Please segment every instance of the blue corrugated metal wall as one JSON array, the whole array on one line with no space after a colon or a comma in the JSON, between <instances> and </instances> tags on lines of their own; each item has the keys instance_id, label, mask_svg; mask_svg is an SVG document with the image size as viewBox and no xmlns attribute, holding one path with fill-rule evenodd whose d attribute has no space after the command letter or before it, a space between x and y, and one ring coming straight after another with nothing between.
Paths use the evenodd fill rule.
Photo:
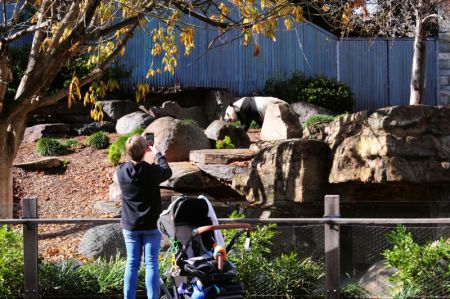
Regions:
<instances>
[{"instance_id":1,"label":"blue corrugated metal wall","mask_svg":"<svg viewBox=\"0 0 450 299\"><path fill-rule=\"evenodd\" d=\"M121 58L121 62L132 67L134 71L131 79L124 84L132 87L139 82L148 82L154 86L170 86L176 83L186 87L200 87L227 88L236 95L249 95L263 89L266 80L273 78L286 79L295 71L301 71L309 75L322 75L341 80L351 87L355 100L355 111L388 106L409 104L409 86L413 47L413 39L378 39L374 40L362 39L339 39L313 24L303 23L296 25L292 31L279 30L276 43L264 38L260 38L261 54L254 58L252 46L244 48L241 41L236 41L208 51L208 44L218 33L214 30L196 30L196 47L188 57L184 57L180 46L179 64L173 76L166 74L149 79L144 78L148 69L152 62L156 66L160 65L158 58L153 58L150 53L151 46L149 37L151 29L158 25L150 23L149 29L137 32L134 39L129 42L125 56ZM427 104L437 105L436 56L436 40L428 40L427 44L426 95L425 100Z\"/></svg>"}]
</instances>

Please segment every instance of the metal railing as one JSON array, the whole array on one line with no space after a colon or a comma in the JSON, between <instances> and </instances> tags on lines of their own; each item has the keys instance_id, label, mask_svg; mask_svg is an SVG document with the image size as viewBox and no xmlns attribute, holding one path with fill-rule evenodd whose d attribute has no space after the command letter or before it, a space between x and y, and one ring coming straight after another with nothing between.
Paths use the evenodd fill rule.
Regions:
<instances>
[{"instance_id":1,"label":"metal railing","mask_svg":"<svg viewBox=\"0 0 450 299\"><path fill-rule=\"evenodd\" d=\"M339 298L341 285L341 273L340 254L341 248L340 231L343 226L348 225L382 226L399 224L410 225L450 225L450 218L340 218L339 199L339 195L325 195L324 210L325 210L323 218L279 218L257 219L253 218L227 219L218 219L221 223L244 222L254 224L266 224L273 223L281 225L285 224L296 225L324 225L324 230L325 284L325 292L327 298ZM38 285L38 225L49 224L86 224L84 223L99 224L117 223L121 220L117 218L77 219L41 219L37 218L37 198L29 198L23 201L23 218L19 219L0 219L0 224L23 225L24 275L24 298L38 298L39 294Z\"/></svg>"}]
</instances>

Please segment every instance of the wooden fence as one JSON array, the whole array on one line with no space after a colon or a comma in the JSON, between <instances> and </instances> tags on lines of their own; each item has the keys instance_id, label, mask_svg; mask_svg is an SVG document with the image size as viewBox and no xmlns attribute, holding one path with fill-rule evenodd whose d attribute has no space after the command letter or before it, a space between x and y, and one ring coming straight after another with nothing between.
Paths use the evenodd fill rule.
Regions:
<instances>
[{"instance_id":1,"label":"wooden fence","mask_svg":"<svg viewBox=\"0 0 450 299\"><path fill-rule=\"evenodd\" d=\"M326 195L324 205L324 214L323 218L280 218L258 219L252 218L230 219L219 219L219 222L223 223L244 222L254 224L267 224L271 223L282 224L320 224L324 225L325 244L324 248L326 275L326 290L327 298L339 298L341 281L340 274L340 225L361 225L424 224L431 224L450 225L450 218L340 218L340 202L339 195ZM24 274L24 298L38 298L39 294L38 285L38 225L47 224L80 224L85 223L98 224L117 223L121 220L117 218L77 219L39 219L37 216L37 198L28 198L23 201L23 218L19 219L0 219L0 224L23 225Z\"/></svg>"}]
</instances>

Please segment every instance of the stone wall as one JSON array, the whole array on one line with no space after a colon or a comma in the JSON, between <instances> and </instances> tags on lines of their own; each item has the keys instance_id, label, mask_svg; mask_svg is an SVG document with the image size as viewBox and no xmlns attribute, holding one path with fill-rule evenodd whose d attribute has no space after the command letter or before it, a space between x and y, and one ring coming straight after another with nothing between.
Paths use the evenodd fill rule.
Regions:
<instances>
[{"instance_id":1,"label":"stone wall","mask_svg":"<svg viewBox=\"0 0 450 299\"><path fill-rule=\"evenodd\" d=\"M448 16L450 15L450 2L445 4L443 10L444 10L443 15L447 17L441 20L439 26L439 74L440 92L439 90L440 101L437 101L443 104L450 104L450 19Z\"/></svg>"}]
</instances>

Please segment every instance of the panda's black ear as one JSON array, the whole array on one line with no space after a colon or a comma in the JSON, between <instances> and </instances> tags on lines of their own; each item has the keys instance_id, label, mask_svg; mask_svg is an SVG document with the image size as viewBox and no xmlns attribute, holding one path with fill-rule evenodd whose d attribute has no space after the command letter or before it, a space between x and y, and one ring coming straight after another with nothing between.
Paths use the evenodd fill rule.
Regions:
<instances>
[{"instance_id":1,"label":"panda's black ear","mask_svg":"<svg viewBox=\"0 0 450 299\"><path fill-rule=\"evenodd\" d=\"M235 106L231 103L230 102L229 107L233 107Z\"/></svg>"}]
</instances>

